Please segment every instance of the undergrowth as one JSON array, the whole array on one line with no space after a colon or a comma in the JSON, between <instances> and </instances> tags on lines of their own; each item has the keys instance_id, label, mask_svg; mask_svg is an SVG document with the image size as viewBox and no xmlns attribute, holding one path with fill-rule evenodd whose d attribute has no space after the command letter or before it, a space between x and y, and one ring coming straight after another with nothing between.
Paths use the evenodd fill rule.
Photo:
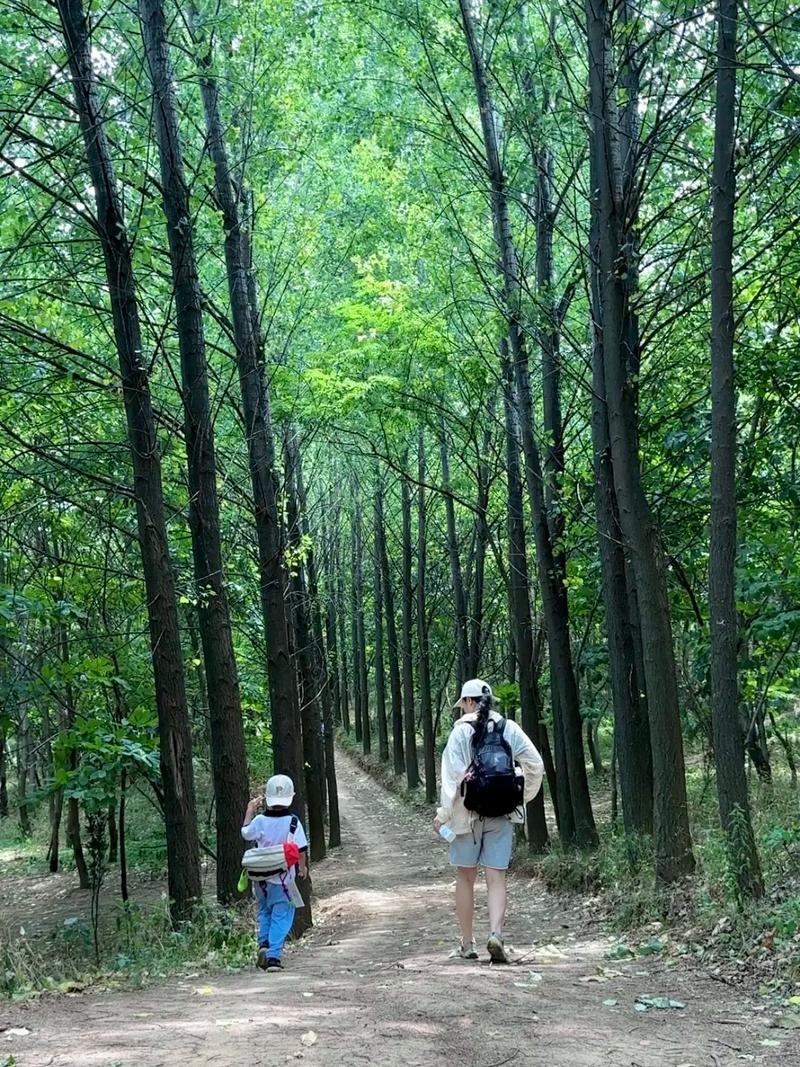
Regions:
<instances>
[{"instance_id":1,"label":"undergrowth","mask_svg":"<svg viewBox=\"0 0 800 1067\"><path fill-rule=\"evenodd\" d=\"M71 992L98 985L107 988L137 988L178 973L196 976L206 971L235 970L251 961L253 950L253 921L248 909L227 908L206 904L197 907L193 918L174 930L170 921L168 902L143 909L132 902L114 904L113 931L106 931L100 968L95 965L91 925L84 919L69 920L53 937L45 952L40 945L24 938L0 941L0 993L15 1000L50 992Z\"/></svg>"}]
</instances>

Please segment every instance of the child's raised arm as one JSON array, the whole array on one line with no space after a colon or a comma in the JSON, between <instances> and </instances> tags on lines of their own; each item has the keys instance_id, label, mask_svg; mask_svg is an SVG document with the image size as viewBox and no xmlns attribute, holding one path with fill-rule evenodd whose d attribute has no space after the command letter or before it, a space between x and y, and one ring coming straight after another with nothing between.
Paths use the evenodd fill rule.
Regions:
<instances>
[{"instance_id":1,"label":"child's raised arm","mask_svg":"<svg viewBox=\"0 0 800 1067\"><path fill-rule=\"evenodd\" d=\"M259 796L251 799L247 806L243 821L243 826L247 826L251 823L255 816L261 803L261 797Z\"/></svg>"}]
</instances>

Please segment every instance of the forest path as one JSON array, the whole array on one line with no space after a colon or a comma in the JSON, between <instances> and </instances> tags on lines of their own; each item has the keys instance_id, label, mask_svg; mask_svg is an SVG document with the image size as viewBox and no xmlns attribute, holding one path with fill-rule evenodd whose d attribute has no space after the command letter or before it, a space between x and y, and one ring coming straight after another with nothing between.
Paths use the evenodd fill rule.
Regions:
<instances>
[{"instance_id":1,"label":"forest path","mask_svg":"<svg viewBox=\"0 0 800 1067\"><path fill-rule=\"evenodd\" d=\"M516 966L490 966L485 957L477 964L447 958L456 943L452 904L452 880L444 845L432 836L429 823L389 796L348 759L340 755L339 775L345 845L314 871L317 925L302 943L290 949L285 973L265 974L255 969L212 978L178 979L144 991L76 995L13 1005L2 1010L2 1028L26 1028L28 1035L0 1034L0 1062L26 1067L267 1067L297 1061L320 1067L347 1065L498 1067L502 1064L541 1064L550 1067L729 1067L745 1062L800 1067L800 1035L771 1028L742 992L716 983L686 965L671 966L657 957L610 962L605 955L613 941L577 906L570 908L522 875L511 880L507 941L515 946ZM641 994L673 997L685 1003L685 1009L635 1011L635 997ZM485 896L479 895L477 933L485 936Z\"/></svg>"}]
</instances>

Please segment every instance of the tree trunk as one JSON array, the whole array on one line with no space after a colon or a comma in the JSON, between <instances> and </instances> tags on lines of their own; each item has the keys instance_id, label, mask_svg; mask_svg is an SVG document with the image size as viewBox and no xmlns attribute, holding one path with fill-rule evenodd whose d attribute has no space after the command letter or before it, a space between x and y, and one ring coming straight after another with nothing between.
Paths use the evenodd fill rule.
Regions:
<instances>
[{"instance_id":1,"label":"tree trunk","mask_svg":"<svg viewBox=\"0 0 800 1067\"><path fill-rule=\"evenodd\" d=\"M358 601L355 573L356 569L356 533L354 516L351 520L351 572L350 595L351 649L352 677L353 681L354 733L357 744L362 744L363 738L363 695L361 687L361 676L359 650Z\"/></svg>"},{"instance_id":2,"label":"tree trunk","mask_svg":"<svg viewBox=\"0 0 800 1067\"><path fill-rule=\"evenodd\" d=\"M597 723L591 720L587 720L585 725L586 735L586 743L592 764L594 772L598 777L604 775L605 771L600 754L598 743L598 728Z\"/></svg>"},{"instance_id":3,"label":"tree trunk","mask_svg":"<svg viewBox=\"0 0 800 1067\"><path fill-rule=\"evenodd\" d=\"M487 514L489 501L489 471L485 456L488 452L494 415L493 410L488 421L488 426L484 439L484 448L478 463L478 489L476 505L477 519L472 604L469 623L469 649L465 672L467 678L475 677L479 674L483 643L483 618L486 557L489 539L489 531Z\"/></svg>"},{"instance_id":4,"label":"tree trunk","mask_svg":"<svg viewBox=\"0 0 800 1067\"><path fill-rule=\"evenodd\" d=\"M520 465L520 451L513 386L513 370L509 363L507 342L503 341L501 345L504 374L504 396L507 486L508 565L513 642L518 669L522 726L537 748L541 750L540 725L542 709L536 684L524 513L523 494ZM528 847L532 853L542 852L548 847L549 839L544 806L544 793L541 789L536 798L527 805Z\"/></svg>"},{"instance_id":5,"label":"tree trunk","mask_svg":"<svg viewBox=\"0 0 800 1067\"><path fill-rule=\"evenodd\" d=\"M561 824L567 831L565 843L593 847L597 842L583 751L581 718L566 615L566 592L559 575L548 524L541 461L533 429L533 412L526 341L520 318L521 291L517 257L511 230L506 183L500 157L493 111L482 57L468 0L460 0L462 22L469 51L477 100L480 112L495 234L500 260L504 307L508 323L510 354L515 370L527 483L533 517L539 576L550 651L551 672L558 688L556 734L556 753L558 758L559 742L563 743L563 766L568 772L569 797L573 819L569 821L564 798L559 804ZM574 832L569 824L574 820Z\"/></svg>"},{"instance_id":6,"label":"tree trunk","mask_svg":"<svg viewBox=\"0 0 800 1067\"><path fill-rule=\"evenodd\" d=\"M417 579L416 590L419 651L419 672L420 714L423 731L423 740L426 800L431 803L435 802L437 794L436 779L436 760L431 697L430 658L426 590L427 547L426 498L424 486L426 479L426 460L424 434L421 430L419 437L418 454L418 484Z\"/></svg>"},{"instance_id":7,"label":"tree trunk","mask_svg":"<svg viewBox=\"0 0 800 1067\"><path fill-rule=\"evenodd\" d=\"M83 849L81 837L79 804L77 798L69 798L67 802L67 817L66 836L67 844L72 848L79 881L79 888L83 890L91 889L91 880ZM77 765L77 758L75 754L75 762Z\"/></svg>"},{"instance_id":8,"label":"tree trunk","mask_svg":"<svg viewBox=\"0 0 800 1067\"><path fill-rule=\"evenodd\" d=\"M57 789L54 796L54 805L51 822L51 833L48 851L48 865L50 873L57 873L59 868L60 832L63 810L63 789Z\"/></svg>"},{"instance_id":9,"label":"tree trunk","mask_svg":"<svg viewBox=\"0 0 800 1067\"><path fill-rule=\"evenodd\" d=\"M333 848L341 844L341 832L335 757L334 734L334 707L339 705L335 694L324 638L323 610L320 595L317 565L310 528L308 506L303 475L302 458L300 451L296 450L294 465L295 481L300 517L300 526L308 546L306 553L307 594L312 624L315 671L322 713L323 759L326 785L329 832L329 843Z\"/></svg>"},{"instance_id":10,"label":"tree trunk","mask_svg":"<svg viewBox=\"0 0 800 1067\"><path fill-rule=\"evenodd\" d=\"M384 600L382 588L381 562L379 556L378 546L383 530L378 528L383 518L378 502L380 489L376 489L374 505L375 543L373 568L374 590L374 658L376 717L379 747L379 757L384 763L389 761L389 747L387 718L384 649Z\"/></svg>"},{"instance_id":11,"label":"tree trunk","mask_svg":"<svg viewBox=\"0 0 800 1067\"><path fill-rule=\"evenodd\" d=\"M360 504L356 501L352 522L352 624L353 646L353 673L355 692L355 726L356 740L361 742L363 754L371 754L371 726L369 716L368 672L366 652L363 582L363 542L362 519Z\"/></svg>"},{"instance_id":12,"label":"tree trunk","mask_svg":"<svg viewBox=\"0 0 800 1067\"><path fill-rule=\"evenodd\" d=\"M402 654L403 708L405 728L405 751L407 780L409 788L418 788L420 781L417 746L414 690L413 653L413 612L414 594L412 578L412 560L413 552L411 522L411 499L408 479L403 476L401 485L402 535L402 566L403 580L402 625L403 631Z\"/></svg>"},{"instance_id":13,"label":"tree trunk","mask_svg":"<svg viewBox=\"0 0 800 1067\"><path fill-rule=\"evenodd\" d=\"M403 732L403 704L399 646L395 614L395 605L386 540L383 500L383 487L379 477L376 495L376 554L378 558L382 579L381 586L387 630L391 704L393 769L396 776L405 772L405 750Z\"/></svg>"},{"instance_id":14,"label":"tree trunk","mask_svg":"<svg viewBox=\"0 0 800 1067\"><path fill-rule=\"evenodd\" d=\"M310 851L311 860L315 862L324 859L326 852L325 819L325 775L319 681L312 630L311 611L305 578L297 485L298 453L289 427L285 435L285 469L284 492L288 531L288 545L294 556L291 581L292 597L292 613L296 646L295 657L301 681L300 708Z\"/></svg>"},{"instance_id":15,"label":"tree trunk","mask_svg":"<svg viewBox=\"0 0 800 1067\"><path fill-rule=\"evenodd\" d=\"M5 728L0 725L0 818L7 818L9 814L8 792L7 781L7 736Z\"/></svg>"},{"instance_id":16,"label":"tree trunk","mask_svg":"<svg viewBox=\"0 0 800 1067\"><path fill-rule=\"evenodd\" d=\"M365 754L371 754L372 731L370 713L369 673L366 648L366 625L364 591L364 568L363 525L361 511L357 508L357 560L355 573L356 583L357 602L359 685L362 697L362 748Z\"/></svg>"},{"instance_id":17,"label":"tree trunk","mask_svg":"<svg viewBox=\"0 0 800 1067\"><path fill-rule=\"evenodd\" d=\"M275 771L291 775L296 791L294 809L302 819L305 806L302 737L296 678L290 654L285 593L287 583L283 560L283 543L275 473L275 454L269 394L264 372L263 346L254 291L254 271L248 271L248 241L242 222L226 148L216 80L211 74L212 58L207 45L201 45L198 59L207 133L208 151L214 167L215 198L222 215L226 268L254 506L259 559L260 590L266 637L271 717ZM194 35L199 38L200 16L192 11ZM310 923L310 910L306 909L305 919Z\"/></svg>"},{"instance_id":18,"label":"tree trunk","mask_svg":"<svg viewBox=\"0 0 800 1067\"><path fill-rule=\"evenodd\" d=\"M727 839L729 864L740 899L760 897L764 890L759 857L750 819L744 759L744 739L739 715L736 588L735 572L737 529L736 490L736 394L734 361L733 260L735 195L734 155L736 118L737 0L718 0L718 46L713 174L712 183L711 309L711 513L709 575L709 595L711 638L711 697L717 788L721 820Z\"/></svg>"},{"instance_id":19,"label":"tree trunk","mask_svg":"<svg viewBox=\"0 0 800 1067\"><path fill-rule=\"evenodd\" d=\"M180 363L189 490L189 525L191 533L198 620L207 685L211 760L216 819L216 897L222 904L237 898L243 846L240 821L248 799L248 775L239 686L222 555L213 421L210 406L201 297L188 187L185 178L172 73L162 0L139 0L140 22L152 87L153 109L160 164L163 202L171 263Z\"/></svg>"},{"instance_id":20,"label":"tree trunk","mask_svg":"<svg viewBox=\"0 0 800 1067\"><path fill-rule=\"evenodd\" d=\"M118 830L116 818L117 805L116 804L116 797L109 805L107 813L108 825L108 861L109 865L115 865L118 860Z\"/></svg>"},{"instance_id":21,"label":"tree trunk","mask_svg":"<svg viewBox=\"0 0 800 1067\"><path fill-rule=\"evenodd\" d=\"M348 673L348 658L346 634L345 590L344 581L344 565L341 553L340 537L341 533L340 517L337 511L335 544L336 550L333 565L336 594L337 614L332 624L339 627L337 647L339 655L340 679L340 716L345 732L349 734L351 729L350 710L350 695L351 689Z\"/></svg>"},{"instance_id":22,"label":"tree trunk","mask_svg":"<svg viewBox=\"0 0 800 1067\"><path fill-rule=\"evenodd\" d=\"M592 221L591 291L593 312L592 401L592 430L595 483L595 502L614 715L615 770L621 795L624 825L627 833L653 834L653 787L650 737L646 703L643 693L633 620L638 623L638 603L630 586L634 582L626 567L613 478L605 392L602 344L602 308L596 255L598 234L596 209L593 204Z\"/></svg>"},{"instance_id":23,"label":"tree trunk","mask_svg":"<svg viewBox=\"0 0 800 1067\"><path fill-rule=\"evenodd\" d=\"M654 781L654 837L657 879L669 884L695 868L689 828L677 682L663 556L657 528L642 487L630 359L626 277L628 209L623 197L623 172L620 160L615 74L610 45L610 17L607 0L587 0L587 33L589 53L592 158L597 192L599 262L602 315L604 378L614 482L621 530L632 560L639 601L646 692L660 696L648 704Z\"/></svg>"},{"instance_id":24,"label":"tree trunk","mask_svg":"<svg viewBox=\"0 0 800 1067\"><path fill-rule=\"evenodd\" d=\"M123 769L121 774L120 787L119 816L118 830L120 875L120 893L123 903L127 903L129 898L128 885L127 850L126 843L126 806L127 772Z\"/></svg>"},{"instance_id":25,"label":"tree trunk","mask_svg":"<svg viewBox=\"0 0 800 1067\"><path fill-rule=\"evenodd\" d=\"M102 123L92 67L90 32L81 0L57 0L97 212L97 229L103 248L133 463L135 496L149 619L159 726L161 775L164 794L168 868L168 889L174 920L186 919L201 894L199 847L195 807L191 739L175 593L168 547L160 464L149 386L147 362L144 358L130 248L112 167L108 140Z\"/></svg>"},{"instance_id":26,"label":"tree trunk","mask_svg":"<svg viewBox=\"0 0 800 1067\"><path fill-rule=\"evenodd\" d=\"M787 733L781 730L773 712L769 710L768 714L773 731L784 753L790 773L790 781L792 789L796 789L798 785L798 772L793 750L791 740Z\"/></svg>"},{"instance_id":27,"label":"tree trunk","mask_svg":"<svg viewBox=\"0 0 800 1067\"><path fill-rule=\"evenodd\" d=\"M23 837L29 837L33 834L30 813L30 800L28 794L29 764L29 732L27 707L23 704L20 710L20 717L17 732L16 757L17 769L17 803L20 832Z\"/></svg>"},{"instance_id":28,"label":"tree trunk","mask_svg":"<svg viewBox=\"0 0 800 1067\"><path fill-rule=\"evenodd\" d=\"M440 447L443 491L446 514L448 554L453 588L454 623L456 647L456 693L460 694L462 684L469 678L468 668L471 664L469 643L466 596L461 567L454 501L450 491L450 471L448 442L444 418L442 415L440 434Z\"/></svg>"}]
</instances>

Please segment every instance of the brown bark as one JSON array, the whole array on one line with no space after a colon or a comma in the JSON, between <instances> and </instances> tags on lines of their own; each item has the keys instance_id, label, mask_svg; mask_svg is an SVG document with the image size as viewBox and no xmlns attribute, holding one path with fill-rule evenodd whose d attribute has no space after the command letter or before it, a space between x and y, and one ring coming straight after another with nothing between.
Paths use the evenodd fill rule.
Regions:
<instances>
[{"instance_id":1,"label":"brown bark","mask_svg":"<svg viewBox=\"0 0 800 1067\"><path fill-rule=\"evenodd\" d=\"M290 653L285 594L287 582L283 560L283 541L275 472L275 453L269 393L264 372L264 353L256 304L254 271L248 271L249 244L240 212L225 140L216 79L211 75L212 59L207 46L200 42L199 64L209 153L214 169L215 199L222 216L227 280L244 420L258 545L261 602L266 636L271 717L275 771L290 774L296 787L295 810L302 819L305 810L302 734L296 679ZM192 20L196 37L200 37L200 17L193 11ZM306 909L306 919L310 921L310 911Z\"/></svg>"},{"instance_id":2,"label":"brown bark","mask_svg":"<svg viewBox=\"0 0 800 1067\"><path fill-rule=\"evenodd\" d=\"M403 704L399 646L395 612L395 604L387 549L383 500L383 486L379 477L376 495L376 551L381 572L381 587L387 631L390 685L393 766L395 775L405 773L405 750L403 730Z\"/></svg>"},{"instance_id":3,"label":"brown bark","mask_svg":"<svg viewBox=\"0 0 800 1067\"><path fill-rule=\"evenodd\" d=\"M373 565L374 633L374 661L376 720L378 735L379 758L384 762L389 761L389 745L386 700L386 684L384 642L384 603L381 568L378 549L378 543L382 533L378 528L382 518L378 504L378 490L376 490L374 505L375 545Z\"/></svg>"},{"instance_id":4,"label":"brown bark","mask_svg":"<svg viewBox=\"0 0 800 1067\"><path fill-rule=\"evenodd\" d=\"M460 694L462 684L470 677L468 670L472 662L470 655L466 596L461 565L454 501L450 489L450 472L449 449L444 417L442 417L440 432L440 450L445 509L446 513L447 545L453 589L454 623L456 646L456 693Z\"/></svg>"},{"instance_id":5,"label":"brown bark","mask_svg":"<svg viewBox=\"0 0 800 1067\"><path fill-rule=\"evenodd\" d=\"M740 899L760 897L764 891L761 867L750 817L744 759L744 737L739 706L736 589L735 573L737 532L736 482L736 395L734 353L733 259L736 182L734 155L736 114L737 0L719 0L717 13L718 43L712 201L711 283L711 516L709 574L711 703L718 798L722 824L727 840L729 864Z\"/></svg>"},{"instance_id":6,"label":"brown bark","mask_svg":"<svg viewBox=\"0 0 800 1067\"><path fill-rule=\"evenodd\" d=\"M5 818L9 816L8 790L7 783L7 735L4 727L0 727L0 818Z\"/></svg>"},{"instance_id":7,"label":"brown bark","mask_svg":"<svg viewBox=\"0 0 800 1067\"><path fill-rule=\"evenodd\" d=\"M320 594L317 561L309 520L309 513L303 473L302 454L297 448L295 458L295 483L299 509L300 527L308 545L305 560L308 598L313 638L314 664L322 716L323 759L327 797L328 838L331 848L341 844L341 831L335 758L334 733L334 709L338 704L324 636L323 610Z\"/></svg>"},{"instance_id":8,"label":"brown bark","mask_svg":"<svg viewBox=\"0 0 800 1067\"><path fill-rule=\"evenodd\" d=\"M620 524L627 551L631 554L639 601L645 687L649 695L658 694L659 699L648 702L654 779L654 837L657 879L663 883L672 882L695 868L689 826L677 680L663 554L656 523L642 486L636 422L635 391L629 350L630 332L626 265L633 246L627 239L629 220L623 194L623 175L618 134L620 124L616 103L617 83L610 42L610 13L607 0L587 0L587 36L589 48L591 147L597 195L599 261L603 339L603 366L612 464Z\"/></svg>"},{"instance_id":9,"label":"brown bark","mask_svg":"<svg viewBox=\"0 0 800 1067\"><path fill-rule=\"evenodd\" d=\"M510 602L514 652L518 668L522 727L541 752L540 722L542 717L542 708L536 683L524 512L519 443L515 401L513 394L513 372L508 357L507 342L502 342L502 359L504 370L504 399L506 443L508 561ZM528 846L531 852L542 852L548 847L549 838L545 814L543 789L527 806Z\"/></svg>"},{"instance_id":10,"label":"brown bark","mask_svg":"<svg viewBox=\"0 0 800 1067\"><path fill-rule=\"evenodd\" d=\"M310 857L315 862L324 858L326 853L325 820L325 775L320 698L320 681L317 669L311 615L311 608L306 582L304 562L301 557L302 533L297 486L298 454L290 427L285 434L285 472L284 487L288 532L288 545L294 556L291 578L292 601L291 602L295 642L295 657L301 681L300 706L310 853Z\"/></svg>"},{"instance_id":11,"label":"brown bark","mask_svg":"<svg viewBox=\"0 0 800 1067\"><path fill-rule=\"evenodd\" d=\"M426 498L424 486L426 481L426 458L424 432L419 434L418 455L418 480L417 503L418 507L416 599L417 607L417 626L419 650L419 690L420 716L422 724L426 799L432 804L437 797L435 743L431 693L430 660L426 587L427 549L427 527Z\"/></svg>"},{"instance_id":12,"label":"brown bark","mask_svg":"<svg viewBox=\"0 0 800 1067\"><path fill-rule=\"evenodd\" d=\"M511 228L506 180L501 162L493 111L482 54L468 0L460 0L462 23L469 51L476 96L480 113L495 237L499 253L505 315L507 319L510 356L515 370L526 478L532 513L540 584L548 636L551 672L558 693L554 708L556 717L556 755L558 760L560 745L563 752L559 776L562 792L559 803L562 832L566 843L593 847L597 842L583 751L580 709L565 612L566 594L559 576L547 516L541 460L533 428L533 411L526 340L520 317L521 292L517 256ZM568 792L562 787L565 777L568 783ZM571 807L571 819L567 807L567 796Z\"/></svg>"},{"instance_id":13,"label":"brown bark","mask_svg":"<svg viewBox=\"0 0 800 1067\"><path fill-rule=\"evenodd\" d=\"M168 868L168 888L174 920L186 918L201 893L198 837L195 807L191 739L174 583L169 555L159 456L146 362L143 350L130 248L113 170L109 144L100 114L92 62L90 32L81 0L57 0L96 207L96 225L104 256L134 472L134 488L149 620L159 727L161 775L164 794Z\"/></svg>"},{"instance_id":14,"label":"brown bark","mask_svg":"<svg viewBox=\"0 0 800 1067\"><path fill-rule=\"evenodd\" d=\"M403 477L401 483L402 539L402 654L403 708L405 740L406 774L409 788L418 788L420 781L417 745L414 687L413 652L413 611L414 595L412 575L412 562L413 552L411 522L411 497L408 479Z\"/></svg>"},{"instance_id":15,"label":"brown bark","mask_svg":"<svg viewBox=\"0 0 800 1067\"><path fill-rule=\"evenodd\" d=\"M188 185L185 178L174 87L162 0L139 0L140 20L152 87L153 111L159 155L163 204L166 221L176 311L189 490L189 526L191 535L198 620L207 687L211 763L215 802L216 834L216 898L222 903L236 899L243 847L240 820L248 799L248 776L240 693L222 554L213 420L210 405L201 296Z\"/></svg>"},{"instance_id":16,"label":"brown bark","mask_svg":"<svg viewBox=\"0 0 800 1067\"><path fill-rule=\"evenodd\" d=\"M614 715L615 772L621 795L624 825L627 833L653 834L653 783L649 726L641 672L641 657L637 652L638 607L632 575L625 562L612 467L605 391L602 343L602 310L598 270L596 208L593 204L591 278L593 316L592 393L592 429L595 483L595 503Z\"/></svg>"}]
</instances>

